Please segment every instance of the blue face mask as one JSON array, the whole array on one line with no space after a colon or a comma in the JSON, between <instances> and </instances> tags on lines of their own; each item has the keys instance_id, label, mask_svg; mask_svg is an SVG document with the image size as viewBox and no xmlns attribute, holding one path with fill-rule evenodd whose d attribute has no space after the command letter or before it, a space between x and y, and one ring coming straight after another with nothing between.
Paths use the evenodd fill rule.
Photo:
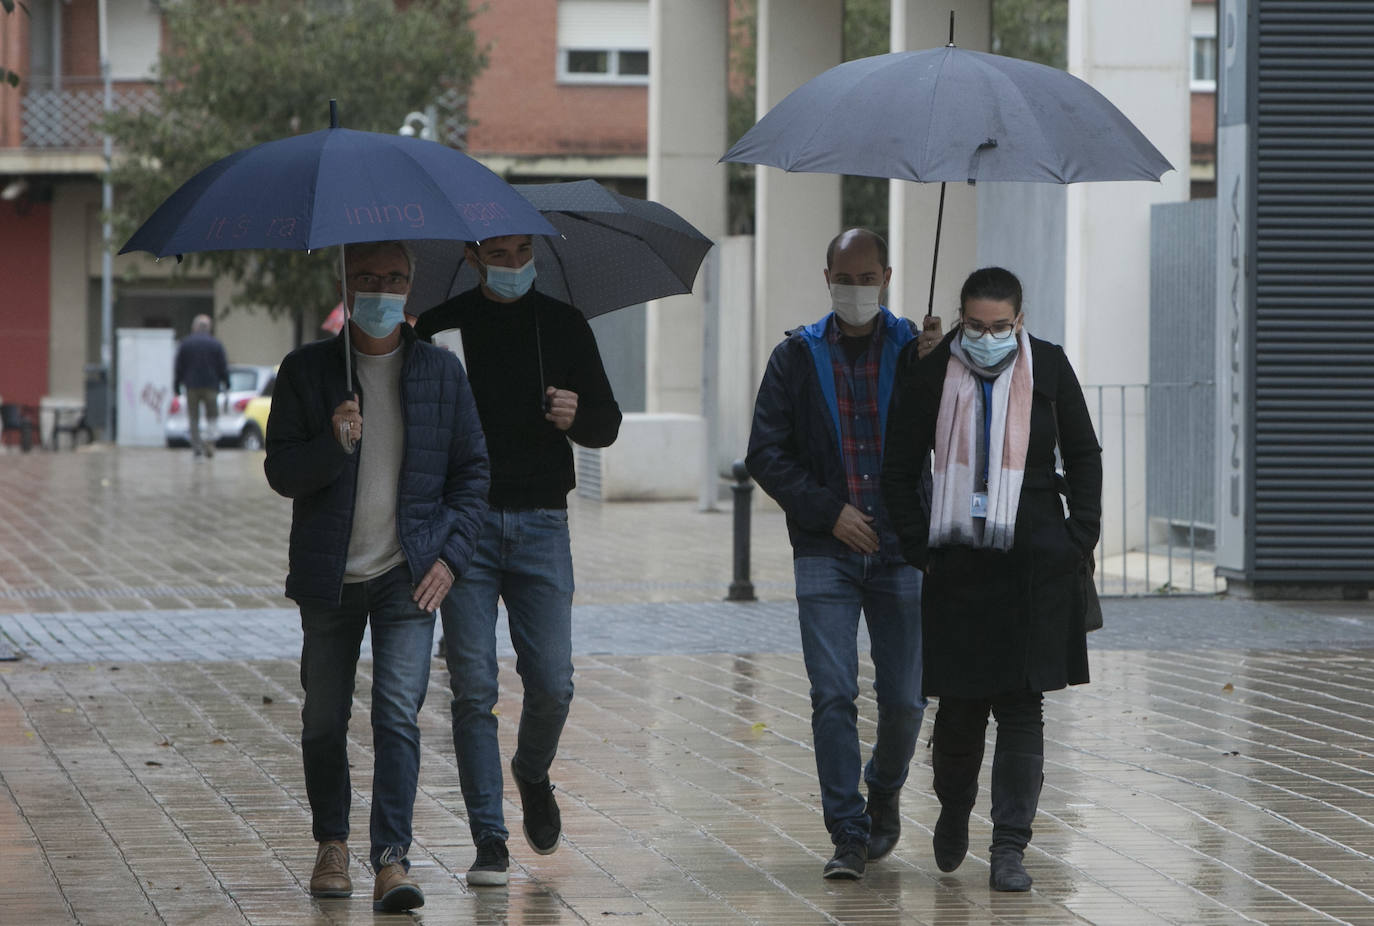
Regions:
<instances>
[{"instance_id":1,"label":"blue face mask","mask_svg":"<svg viewBox=\"0 0 1374 926\"><path fill-rule=\"evenodd\" d=\"M351 318L365 334L377 339L387 338L405 320L404 309L406 298L404 294L359 292L354 294Z\"/></svg>"},{"instance_id":2,"label":"blue face mask","mask_svg":"<svg viewBox=\"0 0 1374 926\"><path fill-rule=\"evenodd\" d=\"M995 367L1018 348L1018 339L1016 335L1000 340L986 334L976 339L971 339L965 331L961 336L960 344L967 358L981 368L987 370Z\"/></svg>"},{"instance_id":3,"label":"blue face mask","mask_svg":"<svg viewBox=\"0 0 1374 926\"><path fill-rule=\"evenodd\" d=\"M513 300L523 297L531 288L536 278L536 271L533 258L521 267L516 269L486 265L486 286L500 298Z\"/></svg>"}]
</instances>

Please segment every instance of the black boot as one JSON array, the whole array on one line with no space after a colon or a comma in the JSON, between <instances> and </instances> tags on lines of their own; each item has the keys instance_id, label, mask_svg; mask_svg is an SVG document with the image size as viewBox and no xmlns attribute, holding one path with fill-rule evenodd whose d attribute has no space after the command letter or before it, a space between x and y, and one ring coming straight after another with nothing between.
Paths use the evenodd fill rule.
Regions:
<instances>
[{"instance_id":1,"label":"black boot","mask_svg":"<svg viewBox=\"0 0 1374 926\"><path fill-rule=\"evenodd\" d=\"M1030 890L1032 880L1023 867L1023 853L1032 836L1032 823L1036 813L1043 782L1043 756L1023 753L999 753L994 756L992 775L992 808L993 834L990 849L990 887L995 891L1021 892Z\"/></svg>"},{"instance_id":2,"label":"black boot","mask_svg":"<svg viewBox=\"0 0 1374 926\"><path fill-rule=\"evenodd\" d=\"M983 740L981 735L969 744L974 748L967 752L950 752L940 747L942 739L937 729L932 745L933 789L941 804L941 811L934 829L932 842L937 865L942 872L952 872L959 867L967 853L969 844L968 829L969 818L978 793L978 775L983 759Z\"/></svg>"},{"instance_id":3,"label":"black boot","mask_svg":"<svg viewBox=\"0 0 1374 926\"><path fill-rule=\"evenodd\" d=\"M866 811L870 819L870 833L868 849L868 861L877 861L890 853L900 838L901 824L899 805L900 791L884 792L870 788Z\"/></svg>"}]
</instances>

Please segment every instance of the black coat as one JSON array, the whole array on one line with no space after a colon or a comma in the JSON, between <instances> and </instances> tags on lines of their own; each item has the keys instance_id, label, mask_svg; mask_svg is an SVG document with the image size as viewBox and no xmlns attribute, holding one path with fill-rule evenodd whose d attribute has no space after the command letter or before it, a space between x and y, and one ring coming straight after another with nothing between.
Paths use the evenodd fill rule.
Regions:
<instances>
[{"instance_id":1,"label":"black coat","mask_svg":"<svg viewBox=\"0 0 1374 926\"><path fill-rule=\"evenodd\" d=\"M335 607L340 601L352 526L359 454L344 452L332 428L332 411L347 397L343 336L303 345L284 358L276 378L266 436L265 472L271 488L294 501L286 595L298 602ZM470 388L456 356L416 340L408 325L401 325L404 361L401 376L404 451L396 504L398 538L415 585L441 556L458 577L466 571L488 507L489 469L484 438ZM364 423L368 414L366 396L358 392Z\"/></svg>"},{"instance_id":2,"label":"black coat","mask_svg":"<svg viewBox=\"0 0 1374 926\"><path fill-rule=\"evenodd\" d=\"M928 549L929 512L921 502L921 474L932 449L947 364L954 361L948 348L957 328L931 354L918 362L913 344L903 354L886 433L882 484L886 505L907 561L925 571L922 600L925 694L977 698L1015 691L1046 691L1089 681L1081 575L1100 530L1102 473L1101 455L1081 387L1061 347L1032 337L1033 389L1029 443L1012 550L1002 552L960 546ZM1069 495L1069 518L1065 518L1055 476L1056 415L1059 443Z\"/></svg>"}]
</instances>

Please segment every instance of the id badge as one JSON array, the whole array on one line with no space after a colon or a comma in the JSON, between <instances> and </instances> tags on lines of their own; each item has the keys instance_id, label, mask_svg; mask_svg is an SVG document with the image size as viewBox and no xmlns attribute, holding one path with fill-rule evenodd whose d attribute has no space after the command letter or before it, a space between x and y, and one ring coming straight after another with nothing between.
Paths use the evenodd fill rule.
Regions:
<instances>
[{"instance_id":1,"label":"id badge","mask_svg":"<svg viewBox=\"0 0 1374 926\"><path fill-rule=\"evenodd\" d=\"M971 516L975 518L981 518L986 519L988 515L988 495L984 492L977 492L972 494L971 507Z\"/></svg>"}]
</instances>

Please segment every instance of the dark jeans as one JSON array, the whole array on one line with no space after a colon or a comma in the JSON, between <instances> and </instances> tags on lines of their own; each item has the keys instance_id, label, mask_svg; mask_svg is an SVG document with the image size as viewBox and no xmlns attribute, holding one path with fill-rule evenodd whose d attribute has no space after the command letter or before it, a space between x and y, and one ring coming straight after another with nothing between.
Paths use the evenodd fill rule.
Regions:
<instances>
[{"instance_id":1,"label":"dark jeans","mask_svg":"<svg viewBox=\"0 0 1374 926\"><path fill-rule=\"evenodd\" d=\"M870 636L878 719L872 754L861 774L870 792L897 792L905 782L927 702L921 695L921 573L912 567L854 553L842 557L812 556L795 558L794 566L804 660L811 687L813 737L825 825L836 844L853 837L867 842L870 824L859 788L862 759L857 723L857 698L859 694L857 630L861 611L866 620Z\"/></svg>"},{"instance_id":2,"label":"dark jeans","mask_svg":"<svg viewBox=\"0 0 1374 926\"><path fill-rule=\"evenodd\" d=\"M411 842L411 821L419 771L420 739L417 717L427 691L435 614L421 610L412 600L409 568L403 563L374 580L344 584L341 603L337 608L300 607L304 639L301 660L301 681L304 691L302 750L307 791L313 816L313 837L318 841L348 839L351 790L347 751L347 733L353 699L356 667L364 631L370 620L373 661L372 710L374 761L370 834L373 871L391 861L404 861Z\"/></svg>"},{"instance_id":3,"label":"dark jeans","mask_svg":"<svg viewBox=\"0 0 1374 926\"><path fill-rule=\"evenodd\" d=\"M470 564L441 606L452 695L451 712L454 743L471 834L476 843L489 836L508 838L503 813L503 775L495 707L499 695L495 632L499 599L505 602L512 643L517 655L516 668L523 686L523 700L512 767L526 781L543 781L553 761L573 696L571 649L571 609L574 586L567 513L565 509L490 510Z\"/></svg>"}]
</instances>

